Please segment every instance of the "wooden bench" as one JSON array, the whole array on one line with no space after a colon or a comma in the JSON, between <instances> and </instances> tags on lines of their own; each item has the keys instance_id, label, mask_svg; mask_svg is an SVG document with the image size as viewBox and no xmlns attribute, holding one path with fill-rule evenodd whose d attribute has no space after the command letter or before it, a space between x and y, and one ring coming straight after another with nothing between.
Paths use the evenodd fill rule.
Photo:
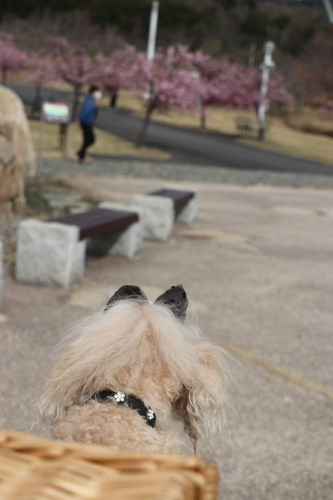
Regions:
<instances>
[{"instance_id":1,"label":"wooden bench","mask_svg":"<svg viewBox=\"0 0 333 500\"><path fill-rule=\"evenodd\" d=\"M109 233L122 230L128 228L130 225L139 220L138 214L134 212L126 212L122 210L114 210L99 208L97 208L89 211L55 218L48 220L48 222L56 222L73 226L77 226L79 229L79 241L86 239L100 236Z\"/></svg>"},{"instance_id":2,"label":"wooden bench","mask_svg":"<svg viewBox=\"0 0 333 500\"><path fill-rule=\"evenodd\" d=\"M240 115L236 117L235 121L235 125L238 132L243 136L248 137L252 136L253 137L257 137L258 133L258 125L256 121L246 116L240 116ZM271 123L270 121L266 119L265 122L265 134L267 133L270 128Z\"/></svg>"},{"instance_id":3,"label":"wooden bench","mask_svg":"<svg viewBox=\"0 0 333 500\"><path fill-rule=\"evenodd\" d=\"M23 221L19 224L16 267L16 279L21 282L54 286L68 287L73 283L82 278L84 274L86 249L90 253L119 255L131 258L142 249L143 225L137 211L133 208L125 208L121 210L98 208L90 211L56 218L45 221L30 219Z\"/></svg>"},{"instance_id":4,"label":"wooden bench","mask_svg":"<svg viewBox=\"0 0 333 500\"><path fill-rule=\"evenodd\" d=\"M176 218L178 213L179 215L182 210L189 202L189 201L195 197L195 193L187 191L179 190L165 188L160 190L148 193L149 196L157 196L169 198L173 201L175 212Z\"/></svg>"},{"instance_id":5,"label":"wooden bench","mask_svg":"<svg viewBox=\"0 0 333 500\"><path fill-rule=\"evenodd\" d=\"M198 209L197 198L197 194L195 191L176 186L167 186L160 190L149 193L145 195L135 195L131 201L131 206L138 207L144 209L144 238L165 241L170 237L173 228L174 222L178 222L188 224L192 224L196 217Z\"/></svg>"}]
</instances>

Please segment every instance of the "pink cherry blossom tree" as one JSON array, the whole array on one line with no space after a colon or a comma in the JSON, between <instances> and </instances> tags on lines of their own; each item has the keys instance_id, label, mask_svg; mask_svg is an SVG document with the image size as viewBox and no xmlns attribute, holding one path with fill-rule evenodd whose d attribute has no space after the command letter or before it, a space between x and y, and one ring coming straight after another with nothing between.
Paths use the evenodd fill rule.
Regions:
<instances>
[{"instance_id":1,"label":"pink cherry blossom tree","mask_svg":"<svg viewBox=\"0 0 333 500\"><path fill-rule=\"evenodd\" d=\"M102 73L102 69L97 57L91 58L79 44L71 44L66 38L48 38L48 47L54 61L56 73L61 80L69 84L73 87L73 97L72 120L75 120L79 104L80 92L84 85L94 83L100 79Z\"/></svg>"},{"instance_id":2,"label":"pink cherry blossom tree","mask_svg":"<svg viewBox=\"0 0 333 500\"><path fill-rule=\"evenodd\" d=\"M114 94L117 94L120 88L128 88L128 83L133 73L132 66L136 64L137 55L137 51L135 47L126 43L122 43L122 45L111 53L111 55L107 56L99 53L96 57L96 61L100 68L101 73L100 77L100 81L108 92L110 92L110 105L111 107L114 98Z\"/></svg>"},{"instance_id":3,"label":"pink cherry blossom tree","mask_svg":"<svg viewBox=\"0 0 333 500\"><path fill-rule=\"evenodd\" d=\"M218 59L213 59L199 51L192 55L192 64L199 75L199 91L201 119L201 127L205 129L205 122L208 106L217 105L224 105L232 108L251 109L256 109L261 101L260 90L261 75L258 69L244 67L239 64L232 64L224 58ZM271 75L269 87L268 97L272 102L287 103L291 101L291 96L286 89L283 76L275 70Z\"/></svg>"},{"instance_id":4,"label":"pink cherry blossom tree","mask_svg":"<svg viewBox=\"0 0 333 500\"><path fill-rule=\"evenodd\" d=\"M59 78L54 60L50 54L41 51L39 52L34 52L29 55L28 61L26 67L26 81L40 87L44 85L46 82L58 80Z\"/></svg>"},{"instance_id":5,"label":"pink cherry blossom tree","mask_svg":"<svg viewBox=\"0 0 333 500\"><path fill-rule=\"evenodd\" d=\"M41 104L41 91L42 87L46 82L59 80L59 76L57 72L55 63L51 55L43 51L30 53L26 69L26 81L35 85L35 97L32 106L32 114L35 112L40 112Z\"/></svg>"},{"instance_id":6,"label":"pink cherry blossom tree","mask_svg":"<svg viewBox=\"0 0 333 500\"><path fill-rule=\"evenodd\" d=\"M107 56L99 53L96 57L96 61L100 69L100 75L99 80L105 85L114 85L117 87L132 88L132 84L128 84L133 75L133 68L136 68L137 60L139 56L135 47L124 42L121 47L112 52L111 55Z\"/></svg>"},{"instance_id":7,"label":"pink cherry blossom tree","mask_svg":"<svg viewBox=\"0 0 333 500\"><path fill-rule=\"evenodd\" d=\"M177 48L170 47L164 51L160 50L156 52L154 61L149 61L144 53L136 53L133 61L122 74L123 84L124 88L133 88L136 92L136 96L143 100L146 111L142 129L139 134L137 140L137 147L141 146L152 115L155 110L166 110L171 106L184 110L196 109L198 104L197 101L198 86L197 79L190 73L188 65L183 63L177 51Z\"/></svg>"},{"instance_id":8,"label":"pink cherry blossom tree","mask_svg":"<svg viewBox=\"0 0 333 500\"><path fill-rule=\"evenodd\" d=\"M171 104L182 109L199 109L201 117L201 127L205 128L208 107L220 105L238 109L252 109L256 112L262 98L260 94L261 74L260 69L246 67L239 64L231 63L225 58L215 59L199 51L193 53L186 46L178 45L163 51L158 51L153 64L147 61L144 54L138 54L136 62L130 66L133 72L128 79L133 85L139 84L139 88L145 89L147 98L145 102L146 110L145 122L140 138L141 142L154 109L161 108L167 109ZM284 103L289 104L293 98L286 88L286 82L282 74L277 71L272 71L270 80L268 94L268 100L275 103Z\"/></svg>"},{"instance_id":9,"label":"pink cherry blossom tree","mask_svg":"<svg viewBox=\"0 0 333 500\"><path fill-rule=\"evenodd\" d=\"M268 95L269 100L274 103L285 104L291 104L293 100L292 94L287 90L287 81L284 75L278 71L272 71L269 84Z\"/></svg>"},{"instance_id":10,"label":"pink cherry blossom tree","mask_svg":"<svg viewBox=\"0 0 333 500\"><path fill-rule=\"evenodd\" d=\"M218 105L223 104L230 90L230 76L228 71L230 66L225 60L219 59L213 59L199 51L192 55L192 63L193 67L198 74L199 81L198 94L200 105L201 128L204 129L206 125L207 110L208 106Z\"/></svg>"},{"instance_id":11,"label":"pink cherry blossom tree","mask_svg":"<svg viewBox=\"0 0 333 500\"><path fill-rule=\"evenodd\" d=\"M12 36L5 34L0 34L0 70L2 74L2 84L5 85L7 84L7 76L8 72L16 72L21 70L25 68L28 61L28 58L26 54L15 46Z\"/></svg>"}]
</instances>

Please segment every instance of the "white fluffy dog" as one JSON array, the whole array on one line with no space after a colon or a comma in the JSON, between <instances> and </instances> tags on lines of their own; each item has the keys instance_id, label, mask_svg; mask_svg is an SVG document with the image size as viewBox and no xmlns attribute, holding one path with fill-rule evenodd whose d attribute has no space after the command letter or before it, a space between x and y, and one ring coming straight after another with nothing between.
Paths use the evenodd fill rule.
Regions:
<instances>
[{"instance_id":1,"label":"white fluffy dog","mask_svg":"<svg viewBox=\"0 0 333 500\"><path fill-rule=\"evenodd\" d=\"M52 426L54 434L60 439L107 445L122 451L132 451L166 453L178 453L183 451L184 437L170 426L172 420L183 421L185 431L191 438L195 452L198 438L207 441L222 430L223 412L225 401L225 358L223 349L204 339L200 330L185 319L188 302L186 293L181 285L169 289L152 304L138 286L122 286L108 301L106 308L80 324L64 342L61 354L53 369L45 391L39 403L40 423Z\"/></svg>"}]
</instances>

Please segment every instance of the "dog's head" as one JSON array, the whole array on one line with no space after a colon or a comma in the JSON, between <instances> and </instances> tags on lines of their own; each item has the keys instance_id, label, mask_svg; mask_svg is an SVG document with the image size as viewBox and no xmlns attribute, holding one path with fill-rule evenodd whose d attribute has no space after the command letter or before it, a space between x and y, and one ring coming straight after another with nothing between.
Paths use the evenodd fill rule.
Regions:
<instances>
[{"instance_id":1,"label":"dog's head","mask_svg":"<svg viewBox=\"0 0 333 500\"><path fill-rule=\"evenodd\" d=\"M203 436L220 429L222 409L225 401L224 368L223 350L205 339L198 328L186 320L186 312L188 305L187 295L182 285L173 286L158 297L154 303L148 300L144 293L138 286L125 285L115 292L102 310L79 325L70 337L64 341L63 352L53 368L48 386L39 405L41 420L52 424L61 418L71 406L84 404L94 393L104 389L121 390L133 394L142 399L158 413L172 411L175 417L184 421L185 428L194 440L196 435Z\"/></svg>"},{"instance_id":2,"label":"dog's head","mask_svg":"<svg viewBox=\"0 0 333 500\"><path fill-rule=\"evenodd\" d=\"M186 318L186 312L188 305L187 295L182 285L172 286L172 287L162 294L156 299L155 303L166 306L170 309L177 319L184 322ZM141 302L148 301L148 299L142 290L137 285L124 285L115 292L106 304L105 311L107 311L112 305L121 300L135 300Z\"/></svg>"}]
</instances>

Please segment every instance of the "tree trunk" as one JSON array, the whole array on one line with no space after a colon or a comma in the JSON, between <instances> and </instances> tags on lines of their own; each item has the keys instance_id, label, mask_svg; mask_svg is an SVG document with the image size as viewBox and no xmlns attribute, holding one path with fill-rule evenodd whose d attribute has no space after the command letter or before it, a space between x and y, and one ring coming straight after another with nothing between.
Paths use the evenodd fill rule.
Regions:
<instances>
[{"instance_id":1,"label":"tree trunk","mask_svg":"<svg viewBox=\"0 0 333 500\"><path fill-rule=\"evenodd\" d=\"M80 95L81 85L75 85L74 88L74 95L73 104L71 121L74 122L76 119L76 117L79 105L79 99Z\"/></svg>"},{"instance_id":2,"label":"tree trunk","mask_svg":"<svg viewBox=\"0 0 333 500\"><path fill-rule=\"evenodd\" d=\"M39 118L40 116L42 104L41 99L41 86L40 84L35 86L35 95L31 108L31 118L36 114L38 117Z\"/></svg>"},{"instance_id":3,"label":"tree trunk","mask_svg":"<svg viewBox=\"0 0 333 500\"><path fill-rule=\"evenodd\" d=\"M265 136L265 131L263 126L260 126L258 129L258 139L260 140L264 140Z\"/></svg>"},{"instance_id":4,"label":"tree trunk","mask_svg":"<svg viewBox=\"0 0 333 500\"><path fill-rule=\"evenodd\" d=\"M40 101L41 97L41 84L37 84L35 87L35 99L36 101Z\"/></svg>"},{"instance_id":5,"label":"tree trunk","mask_svg":"<svg viewBox=\"0 0 333 500\"><path fill-rule=\"evenodd\" d=\"M201 115L200 126L202 130L205 130L206 128L206 116L204 112L202 110Z\"/></svg>"},{"instance_id":6,"label":"tree trunk","mask_svg":"<svg viewBox=\"0 0 333 500\"><path fill-rule=\"evenodd\" d=\"M155 108L155 106L153 103L148 106L143 124L143 126L139 134L138 135L135 146L139 148L140 146L141 148L150 120L151 116Z\"/></svg>"},{"instance_id":7,"label":"tree trunk","mask_svg":"<svg viewBox=\"0 0 333 500\"><path fill-rule=\"evenodd\" d=\"M4 68L3 67L2 74L2 85L6 86L7 84L7 70Z\"/></svg>"}]
</instances>

